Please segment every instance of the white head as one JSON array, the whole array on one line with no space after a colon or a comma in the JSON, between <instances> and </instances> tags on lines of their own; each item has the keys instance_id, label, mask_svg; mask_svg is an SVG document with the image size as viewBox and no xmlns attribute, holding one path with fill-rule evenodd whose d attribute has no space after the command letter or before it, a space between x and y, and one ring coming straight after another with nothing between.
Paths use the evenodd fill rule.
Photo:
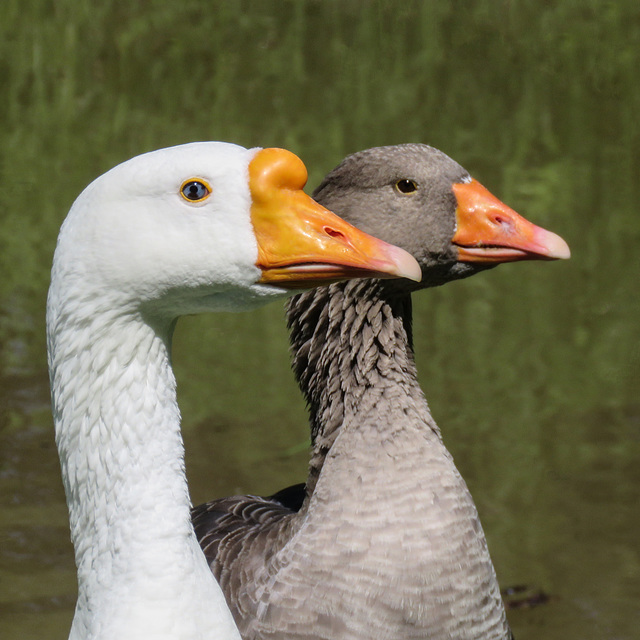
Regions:
<instances>
[{"instance_id":1,"label":"white head","mask_svg":"<svg viewBox=\"0 0 640 640\"><path fill-rule=\"evenodd\" d=\"M283 288L297 288L359 275L420 276L413 259L400 250L370 238L323 209L301 191L306 181L306 168L296 156L282 149L247 149L227 143L205 142L188 144L147 153L120 164L91 183L74 203L60 232L53 269L51 299L81 298L83 304L114 307L130 311L141 310L173 320L178 315L249 306L284 294Z\"/></svg>"}]
</instances>

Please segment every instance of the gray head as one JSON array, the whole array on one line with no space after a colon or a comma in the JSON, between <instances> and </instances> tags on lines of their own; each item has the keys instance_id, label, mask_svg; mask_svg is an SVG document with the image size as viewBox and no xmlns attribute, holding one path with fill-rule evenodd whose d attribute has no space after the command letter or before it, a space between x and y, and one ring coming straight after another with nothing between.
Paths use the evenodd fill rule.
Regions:
<instances>
[{"instance_id":1,"label":"gray head","mask_svg":"<svg viewBox=\"0 0 640 640\"><path fill-rule=\"evenodd\" d=\"M403 248L416 258L423 271L423 281L412 285L413 289L435 286L451 280L464 277L506 261L529 259L550 259L568 257L568 247L560 238L529 223L490 194L465 169L439 150L424 144L405 144L369 149L350 155L326 176L313 195L316 200L354 225L371 234ZM408 283L397 282L404 289Z\"/></svg>"}]
</instances>

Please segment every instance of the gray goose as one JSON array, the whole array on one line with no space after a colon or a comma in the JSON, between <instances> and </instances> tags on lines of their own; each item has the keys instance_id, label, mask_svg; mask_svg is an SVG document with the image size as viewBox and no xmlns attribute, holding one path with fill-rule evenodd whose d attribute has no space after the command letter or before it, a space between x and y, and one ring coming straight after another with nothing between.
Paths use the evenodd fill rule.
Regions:
<instances>
[{"instance_id":1,"label":"gray goose","mask_svg":"<svg viewBox=\"0 0 640 640\"><path fill-rule=\"evenodd\" d=\"M420 262L423 282L368 280L342 283L291 298L287 311L295 374L309 406L313 448L308 481L268 497L244 496L221 499L197 507L191 512L197 537L222 588L244 639L317 639L503 639L512 637L485 539L473 500L443 443L417 379L411 336L411 292L468 276L504 261L569 258L569 248L561 238L529 223L494 197L453 160L430 146L417 144L371 149L350 156L331 172L315 192L314 198L360 228L406 249Z\"/></svg>"}]
</instances>

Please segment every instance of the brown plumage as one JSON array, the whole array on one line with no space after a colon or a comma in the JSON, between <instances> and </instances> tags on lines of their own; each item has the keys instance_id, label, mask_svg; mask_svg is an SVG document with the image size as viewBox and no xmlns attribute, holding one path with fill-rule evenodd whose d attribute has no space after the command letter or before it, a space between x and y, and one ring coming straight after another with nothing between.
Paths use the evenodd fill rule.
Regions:
<instances>
[{"instance_id":1,"label":"brown plumage","mask_svg":"<svg viewBox=\"0 0 640 640\"><path fill-rule=\"evenodd\" d=\"M473 499L443 443L418 382L411 342L411 291L468 276L505 259L462 263L454 238L460 232L453 185L470 185L469 173L442 153L425 145L403 145L365 151L351 156L328 175L313 197L360 228L409 250L423 267L423 282L417 285L404 281L350 281L299 295L291 299L287 314L296 376L309 406L313 447L308 482L266 498L243 496L217 500L193 509L195 531L245 639L414 639L505 639L511 636L494 571ZM535 255L526 241L510 238L512 248L520 240L527 257L564 257L561 239L540 229L549 246Z\"/></svg>"}]
</instances>

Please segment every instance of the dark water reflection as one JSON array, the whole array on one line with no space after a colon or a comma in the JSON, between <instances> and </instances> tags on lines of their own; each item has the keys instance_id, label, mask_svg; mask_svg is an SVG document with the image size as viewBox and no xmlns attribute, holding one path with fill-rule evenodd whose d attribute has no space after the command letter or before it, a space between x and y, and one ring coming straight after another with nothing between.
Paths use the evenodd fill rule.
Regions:
<instances>
[{"instance_id":1,"label":"dark water reflection","mask_svg":"<svg viewBox=\"0 0 640 640\"><path fill-rule=\"evenodd\" d=\"M226 139L248 145L288 145L308 162L314 184L347 153L370 146L420 140L444 149L516 210L566 237L574 254L568 263L510 265L415 297L416 348L422 383L445 439L477 502L502 585L526 583L550 595L547 605L508 614L518 639L632 639L640 626L640 431L639 260L640 90L640 11L633 2L468 3L463 11L448 2L223 2L202 12L198 2L140 4L105 2L98 7L63 1L33 9L15 0L5 0L0 9L0 79L7 91L0 105L0 624L3 638L66 638L74 602L75 574L48 406L43 320L48 271L58 226L76 193L97 174L137 152L195 139ZM290 371L281 305L251 313L182 319L174 347L193 501L239 492L269 493L305 477L307 418Z\"/></svg>"}]
</instances>

